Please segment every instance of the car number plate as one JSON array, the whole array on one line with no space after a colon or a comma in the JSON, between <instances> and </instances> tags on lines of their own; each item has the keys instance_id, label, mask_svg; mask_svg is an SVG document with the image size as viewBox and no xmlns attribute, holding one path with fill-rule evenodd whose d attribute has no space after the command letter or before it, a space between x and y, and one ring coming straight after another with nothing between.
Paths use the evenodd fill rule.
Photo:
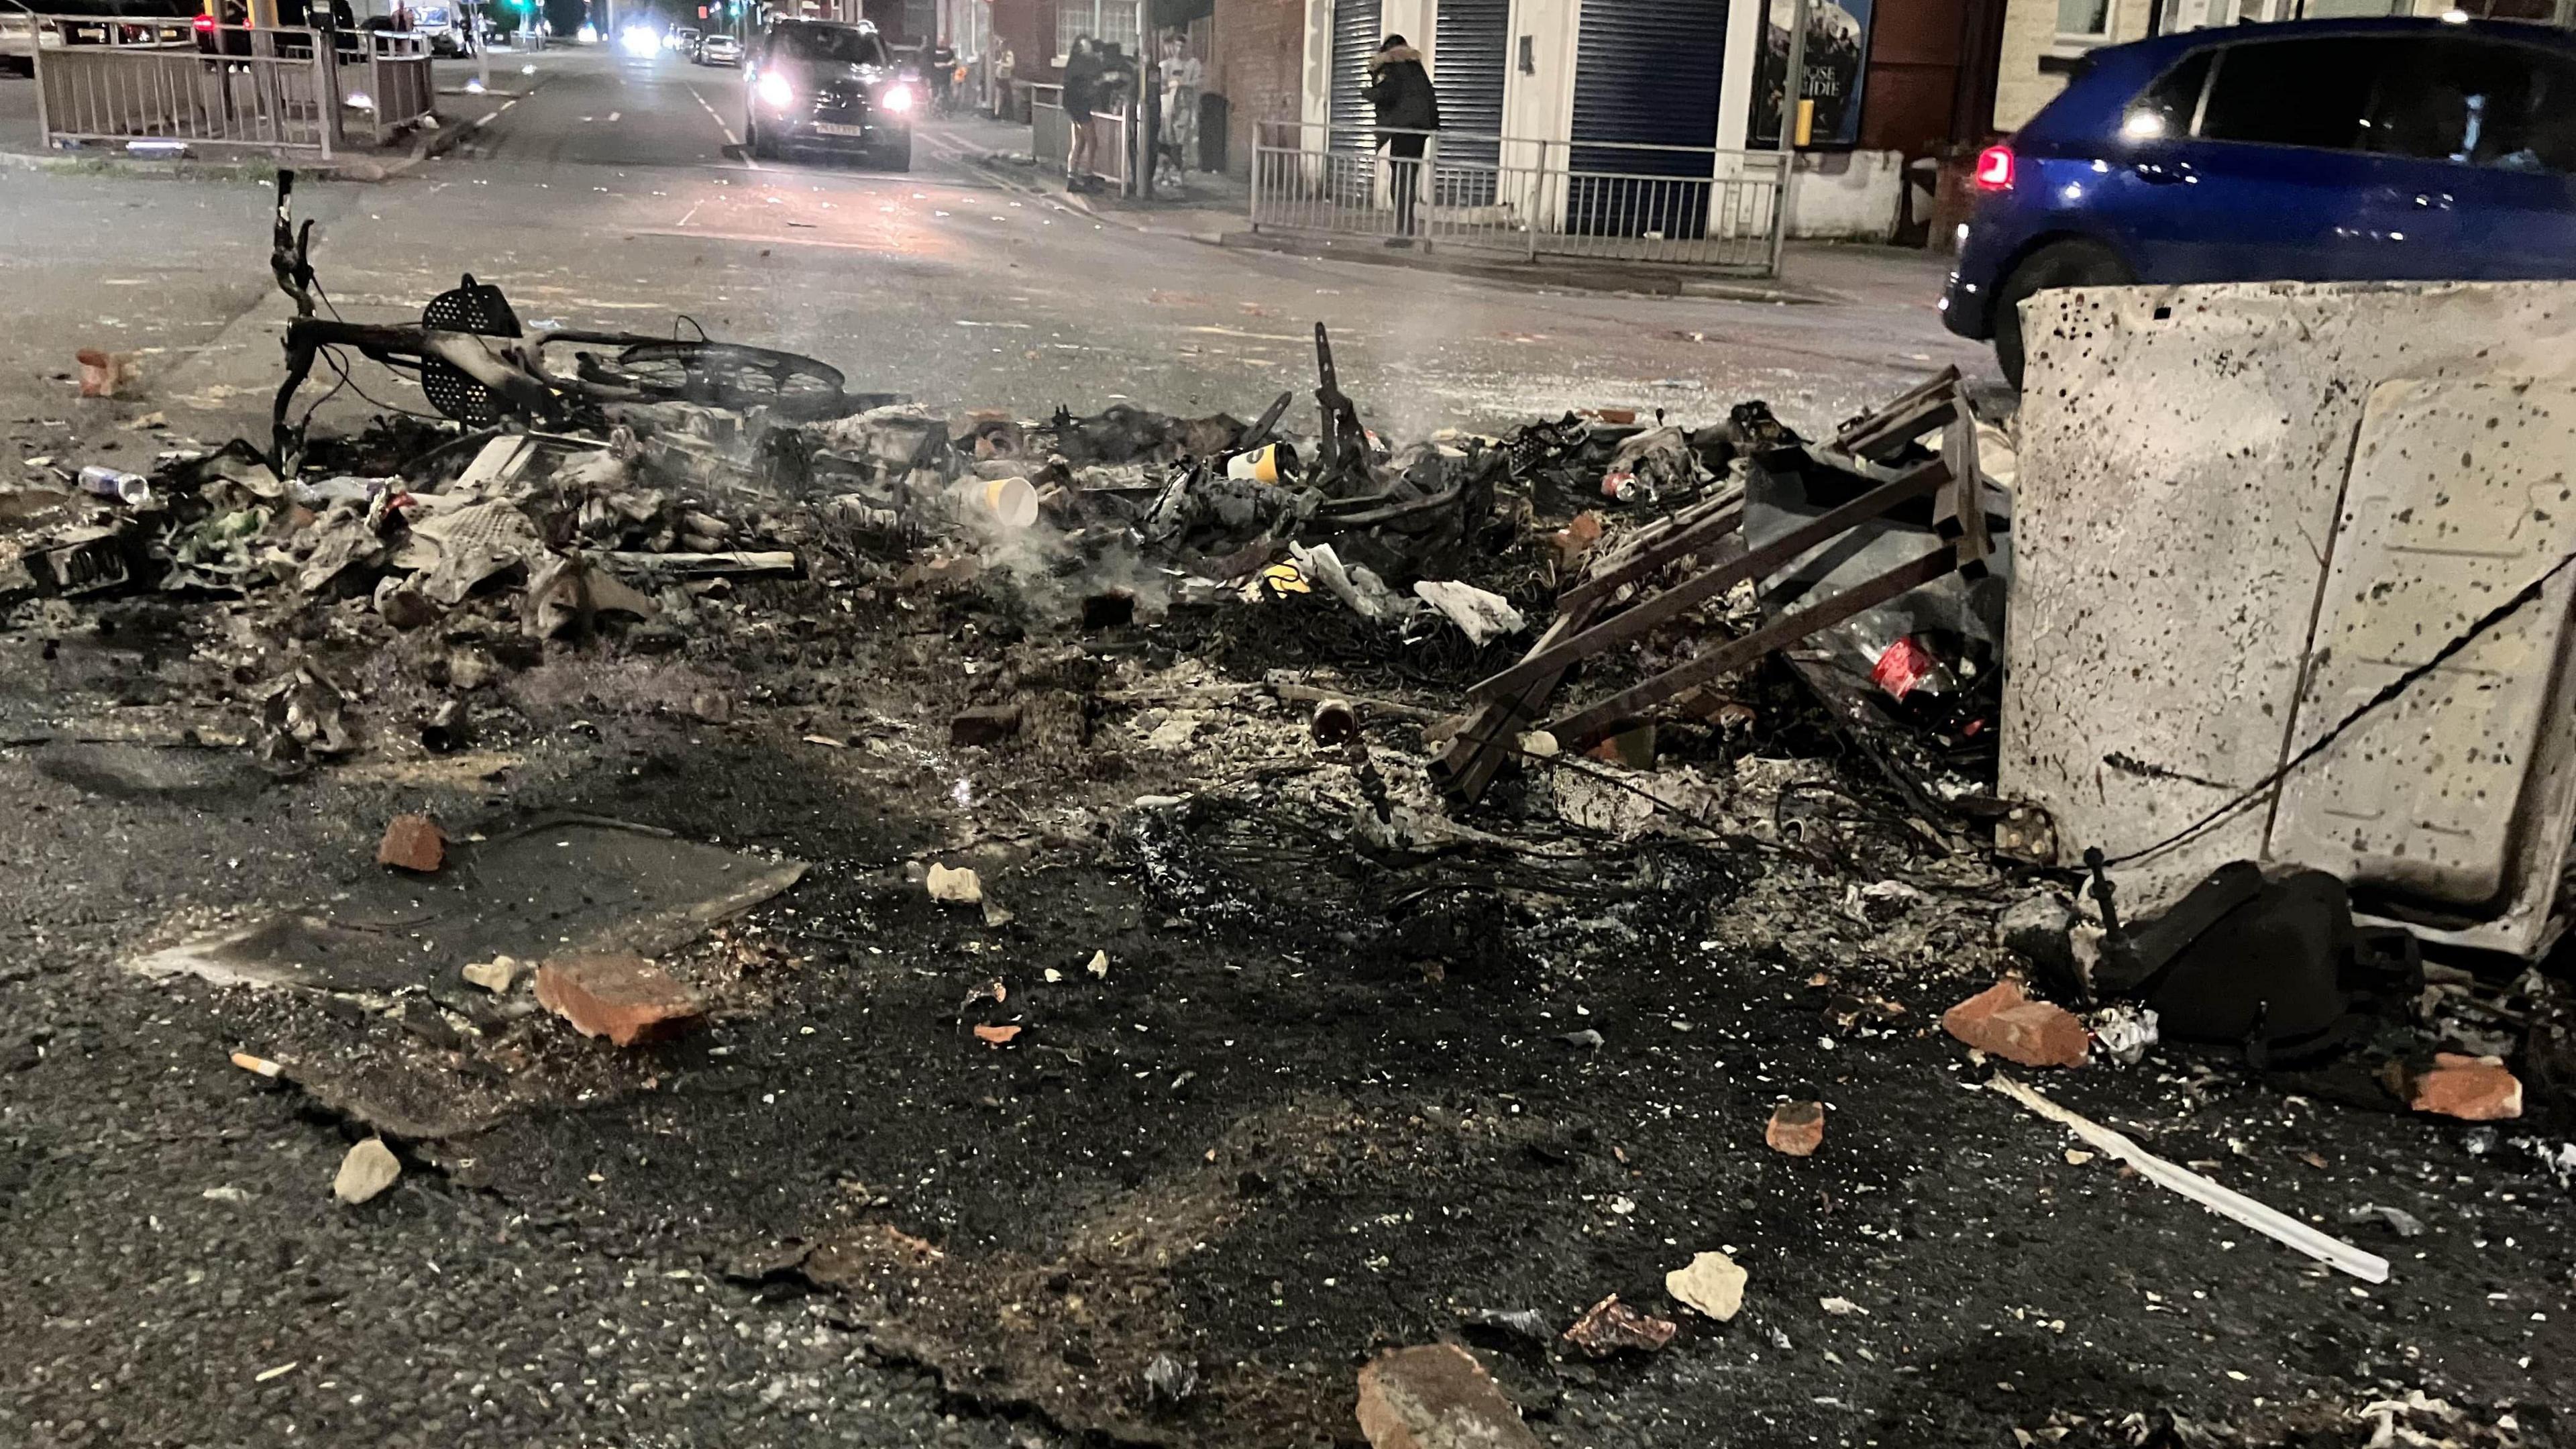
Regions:
<instances>
[{"instance_id":1,"label":"car number plate","mask_svg":"<svg viewBox=\"0 0 2576 1449\"><path fill-rule=\"evenodd\" d=\"M865 128L861 126L833 123L815 122L812 128L818 134L834 136L864 136Z\"/></svg>"}]
</instances>

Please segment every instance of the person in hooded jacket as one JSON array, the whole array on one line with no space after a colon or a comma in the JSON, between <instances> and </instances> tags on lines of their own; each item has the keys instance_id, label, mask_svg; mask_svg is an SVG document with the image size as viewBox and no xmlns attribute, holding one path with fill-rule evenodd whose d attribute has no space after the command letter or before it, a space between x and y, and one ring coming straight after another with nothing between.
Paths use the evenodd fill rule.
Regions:
<instances>
[{"instance_id":1,"label":"person in hooded jacket","mask_svg":"<svg viewBox=\"0 0 2576 1449\"><path fill-rule=\"evenodd\" d=\"M1367 62L1368 77L1362 93L1374 108L1380 143L1388 150L1392 172L1391 193L1397 217L1398 236L1390 239L1390 245L1407 245L1416 231L1415 213L1424 156L1430 133L1440 128L1438 97L1419 53L1400 35L1388 35Z\"/></svg>"},{"instance_id":2,"label":"person in hooded jacket","mask_svg":"<svg viewBox=\"0 0 2576 1449\"><path fill-rule=\"evenodd\" d=\"M1086 190L1093 184L1092 172L1095 162L1092 116L1104 82L1104 69L1091 36L1080 36L1074 40L1062 78L1060 104L1069 129L1067 191Z\"/></svg>"}]
</instances>

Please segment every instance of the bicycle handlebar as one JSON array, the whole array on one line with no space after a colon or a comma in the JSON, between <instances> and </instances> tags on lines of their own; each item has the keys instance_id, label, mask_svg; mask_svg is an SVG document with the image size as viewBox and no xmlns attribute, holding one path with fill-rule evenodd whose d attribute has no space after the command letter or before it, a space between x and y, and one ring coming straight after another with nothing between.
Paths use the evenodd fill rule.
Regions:
<instances>
[{"instance_id":1,"label":"bicycle handlebar","mask_svg":"<svg viewBox=\"0 0 2576 1449\"><path fill-rule=\"evenodd\" d=\"M273 226L271 268L278 287L297 303L299 317L309 318L314 315L313 272L309 258L314 223L309 218L298 232L292 217L291 204L295 175L291 169L280 169L277 179L278 196Z\"/></svg>"}]
</instances>

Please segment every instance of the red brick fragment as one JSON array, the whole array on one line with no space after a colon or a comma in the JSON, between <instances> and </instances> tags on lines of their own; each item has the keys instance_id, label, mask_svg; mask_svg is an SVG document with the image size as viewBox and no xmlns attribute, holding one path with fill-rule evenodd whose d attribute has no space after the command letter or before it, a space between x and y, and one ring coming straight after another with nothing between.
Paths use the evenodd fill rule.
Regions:
<instances>
[{"instance_id":1,"label":"red brick fragment","mask_svg":"<svg viewBox=\"0 0 2576 1449\"><path fill-rule=\"evenodd\" d=\"M1826 1112L1822 1103L1810 1101L1781 1102L1775 1109L1766 1129L1766 1144L1775 1150L1794 1157L1810 1156L1820 1147L1824 1133Z\"/></svg>"},{"instance_id":2,"label":"red brick fragment","mask_svg":"<svg viewBox=\"0 0 2576 1449\"><path fill-rule=\"evenodd\" d=\"M1372 1449L1538 1449L1539 1441L1521 1420L1519 1411L1473 1355L1455 1345L1435 1344L1393 1350L1370 1362L1359 1373L1357 1419Z\"/></svg>"},{"instance_id":3,"label":"red brick fragment","mask_svg":"<svg viewBox=\"0 0 2576 1449\"><path fill-rule=\"evenodd\" d=\"M2081 1066L2087 1058L2091 1038L2081 1020L2061 1007L2027 998L2018 982L2009 979L1949 1009L1942 1017L1943 1029L1970 1046L2024 1066Z\"/></svg>"},{"instance_id":4,"label":"red brick fragment","mask_svg":"<svg viewBox=\"0 0 2576 1449\"><path fill-rule=\"evenodd\" d=\"M377 856L378 864L424 874L436 872L443 864L445 840L442 831L429 816L417 814L402 814L394 817L388 824L380 841Z\"/></svg>"},{"instance_id":5,"label":"red brick fragment","mask_svg":"<svg viewBox=\"0 0 2576 1449\"><path fill-rule=\"evenodd\" d=\"M1667 1345L1679 1330L1675 1323L1650 1316L1623 1303L1615 1293L1589 1308L1562 1336L1567 1343L1594 1357L1605 1357L1626 1350L1654 1353Z\"/></svg>"},{"instance_id":6,"label":"red brick fragment","mask_svg":"<svg viewBox=\"0 0 2576 1449\"><path fill-rule=\"evenodd\" d=\"M2497 1058L2437 1052L2432 1068L2413 1077L2409 1105L2413 1110L2475 1121L2518 1119L2522 1109L2522 1084Z\"/></svg>"},{"instance_id":7,"label":"red brick fragment","mask_svg":"<svg viewBox=\"0 0 2576 1449\"><path fill-rule=\"evenodd\" d=\"M567 1020L586 1036L605 1036L620 1047L682 1035L703 1020L704 1005L691 990L643 958L629 954L577 954L549 959L539 967L534 981L537 1003Z\"/></svg>"}]
</instances>

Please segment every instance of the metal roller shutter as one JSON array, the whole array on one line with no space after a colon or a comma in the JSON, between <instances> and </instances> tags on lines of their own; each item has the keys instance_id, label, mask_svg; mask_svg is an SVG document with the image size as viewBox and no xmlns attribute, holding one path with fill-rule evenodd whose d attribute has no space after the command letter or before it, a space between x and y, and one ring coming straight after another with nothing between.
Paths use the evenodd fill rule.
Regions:
<instances>
[{"instance_id":1,"label":"metal roller shutter","mask_svg":"<svg viewBox=\"0 0 2576 1449\"><path fill-rule=\"evenodd\" d=\"M1446 206L1484 206L1494 202L1499 145L1493 138L1501 131L1509 38L1510 0L1437 0L1433 59L1444 132L1437 151L1441 162L1434 175L1434 203Z\"/></svg>"},{"instance_id":2,"label":"metal roller shutter","mask_svg":"<svg viewBox=\"0 0 2576 1449\"><path fill-rule=\"evenodd\" d=\"M1683 180L1618 178L1708 177L1708 156L1622 150L1584 142L1621 142L1709 148L1716 131L1728 16L1727 0L1618 0L1584 5L1578 46L1572 133L1574 170L1609 174L1575 178L1569 194L1569 226L1588 235L1704 236L1710 187Z\"/></svg>"},{"instance_id":3,"label":"metal roller shutter","mask_svg":"<svg viewBox=\"0 0 2576 1449\"><path fill-rule=\"evenodd\" d=\"M1330 165L1331 189L1344 205L1365 205L1370 195L1374 176L1374 109L1361 93L1367 77L1366 61L1377 48L1381 34L1381 0L1333 0L1328 149L1345 154Z\"/></svg>"},{"instance_id":4,"label":"metal roller shutter","mask_svg":"<svg viewBox=\"0 0 2576 1449\"><path fill-rule=\"evenodd\" d=\"M1374 143L1374 111L1362 93L1367 78L1366 61L1379 45L1381 33L1381 0L1334 0L1332 15L1332 43L1329 112L1336 148L1369 149Z\"/></svg>"}]
</instances>

